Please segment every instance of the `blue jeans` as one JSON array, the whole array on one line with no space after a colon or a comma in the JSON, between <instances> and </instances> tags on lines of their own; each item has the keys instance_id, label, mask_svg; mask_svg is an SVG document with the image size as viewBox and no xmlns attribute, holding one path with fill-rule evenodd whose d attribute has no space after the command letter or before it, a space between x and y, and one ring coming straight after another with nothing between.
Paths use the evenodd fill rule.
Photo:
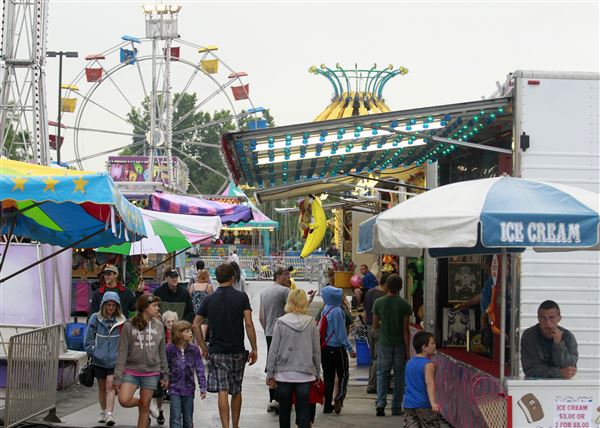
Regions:
<instances>
[{"instance_id":1,"label":"blue jeans","mask_svg":"<svg viewBox=\"0 0 600 428\"><path fill-rule=\"evenodd\" d=\"M292 392L295 391L296 405L295 403L296 417L296 421L299 428L310 428L311 409L309 403L310 389L312 382L299 383L277 382L277 393L279 400L279 424L280 428L290 428L291 424Z\"/></svg>"},{"instance_id":2,"label":"blue jeans","mask_svg":"<svg viewBox=\"0 0 600 428\"><path fill-rule=\"evenodd\" d=\"M170 394L170 407L169 428L193 428L193 416L194 396L182 396L174 394Z\"/></svg>"},{"instance_id":3,"label":"blue jeans","mask_svg":"<svg viewBox=\"0 0 600 428\"><path fill-rule=\"evenodd\" d=\"M405 367L406 361L406 352L404 346L384 346L378 343L377 352L377 395L376 408L385 408L387 404L386 398L390 379L390 373L393 367L394 377L394 382L392 404L392 411L401 411L404 392Z\"/></svg>"}]
</instances>

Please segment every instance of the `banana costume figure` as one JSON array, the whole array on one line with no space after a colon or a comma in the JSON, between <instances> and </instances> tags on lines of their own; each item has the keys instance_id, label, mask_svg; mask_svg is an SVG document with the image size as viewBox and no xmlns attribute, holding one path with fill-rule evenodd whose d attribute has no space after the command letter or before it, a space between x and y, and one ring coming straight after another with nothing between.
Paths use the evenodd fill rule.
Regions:
<instances>
[{"instance_id":1,"label":"banana costume figure","mask_svg":"<svg viewBox=\"0 0 600 428\"><path fill-rule=\"evenodd\" d=\"M304 258L309 256L313 252L320 246L324 237L327 226L327 220L319 198L310 195L300 203L301 216L300 217L300 228L303 230L306 241L302 250L300 257Z\"/></svg>"}]
</instances>

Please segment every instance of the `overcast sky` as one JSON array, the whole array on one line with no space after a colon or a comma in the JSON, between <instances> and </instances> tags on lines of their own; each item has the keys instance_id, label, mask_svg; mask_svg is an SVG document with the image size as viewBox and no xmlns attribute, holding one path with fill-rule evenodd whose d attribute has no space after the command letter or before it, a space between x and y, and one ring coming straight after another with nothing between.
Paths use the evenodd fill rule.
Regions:
<instances>
[{"instance_id":1,"label":"overcast sky","mask_svg":"<svg viewBox=\"0 0 600 428\"><path fill-rule=\"evenodd\" d=\"M504 82L507 73L520 69L585 71L599 71L599 11L598 2L342 2L276 2L228 1L208 2L180 1L179 33L182 39L200 45L217 45L219 56L234 69L247 72L253 104L270 108L278 126L310 121L328 105L332 94L331 86L324 78L308 73L309 66L324 63L332 67L338 62L344 66L370 68L373 63L408 67L409 74L395 79L387 85L384 95L391 109L396 110L479 99L494 90L496 81ZM144 17L139 7L146 2L127 2L49 1L48 50L77 50L80 54L80 59L65 59L63 81L72 81L85 65L84 56L105 50L119 43L123 34L145 37ZM57 97L57 59L49 59L46 67L49 119L55 121ZM96 98L120 116L129 111L123 97L107 89ZM119 119L106 115L102 120L103 128L127 131L127 127ZM141 99L139 79L121 87L135 101ZM88 154L118 143L90 137ZM73 159L72 136L67 133L63 160ZM208 93L214 89L209 81L200 81L193 86L195 91ZM200 56L190 48L181 53L188 60L196 62ZM186 83L183 76L173 86L180 91ZM211 110L224 106L217 100L206 105ZM73 123L75 114L65 114L64 123ZM119 60L114 56L107 59L106 67ZM82 81L79 88L86 92L90 84ZM101 169L102 161L89 164ZM224 82L227 78L222 72L218 78Z\"/></svg>"}]
</instances>

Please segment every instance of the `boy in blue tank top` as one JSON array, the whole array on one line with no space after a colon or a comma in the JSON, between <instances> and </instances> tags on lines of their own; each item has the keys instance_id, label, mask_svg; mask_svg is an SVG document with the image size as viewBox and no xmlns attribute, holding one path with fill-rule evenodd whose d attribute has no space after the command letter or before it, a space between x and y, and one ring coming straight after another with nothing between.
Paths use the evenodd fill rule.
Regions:
<instances>
[{"instance_id":1,"label":"boy in blue tank top","mask_svg":"<svg viewBox=\"0 0 600 428\"><path fill-rule=\"evenodd\" d=\"M439 414L440 408L436 400L435 391L435 366L431 359L436 350L435 340L431 333L420 331L414 337L412 343L417 354L406 363L405 375L406 389L405 389L403 406L405 414L404 428L451 427Z\"/></svg>"}]
</instances>

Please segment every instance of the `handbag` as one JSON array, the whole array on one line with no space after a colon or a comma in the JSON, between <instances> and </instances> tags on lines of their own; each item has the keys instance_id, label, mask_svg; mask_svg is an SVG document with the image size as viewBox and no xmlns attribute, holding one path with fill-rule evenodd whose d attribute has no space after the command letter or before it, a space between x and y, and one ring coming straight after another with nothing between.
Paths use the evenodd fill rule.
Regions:
<instances>
[{"instance_id":1,"label":"handbag","mask_svg":"<svg viewBox=\"0 0 600 428\"><path fill-rule=\"evenodd\" d=\"M94 383L94 380L93 367L91 363L91 359L89 356L88 359L87 363L82 369L79 374L78 378L80 383L81 384L87 387L92 387Z\"/></svg>"},{"instance_id":2,"label":"handbag","mask_svg":"<svg viewBox=\"0 0 600 428\"><path fill-rule=\"evenodd\" d=\"M316 382L312 382L310 387L309 396L309 404L319 404L324 405L324 398L325 386L323 381L324 380L320 379ZM292 392L292 398L291 400L292 404L296 404L296 398L295 389Z\"/></svg>"},{"instance_id":3,"label":"handbag","mask_svg":"<svg viewBox=\"0 0 600 428\"><path fill-rule=\"evenodd\" d=\"M309 399L310 404L319 404L324 405L325 386L323 380L319 378L318 382L315 382L311 385Z\"/></svg>"}]
</instances>

